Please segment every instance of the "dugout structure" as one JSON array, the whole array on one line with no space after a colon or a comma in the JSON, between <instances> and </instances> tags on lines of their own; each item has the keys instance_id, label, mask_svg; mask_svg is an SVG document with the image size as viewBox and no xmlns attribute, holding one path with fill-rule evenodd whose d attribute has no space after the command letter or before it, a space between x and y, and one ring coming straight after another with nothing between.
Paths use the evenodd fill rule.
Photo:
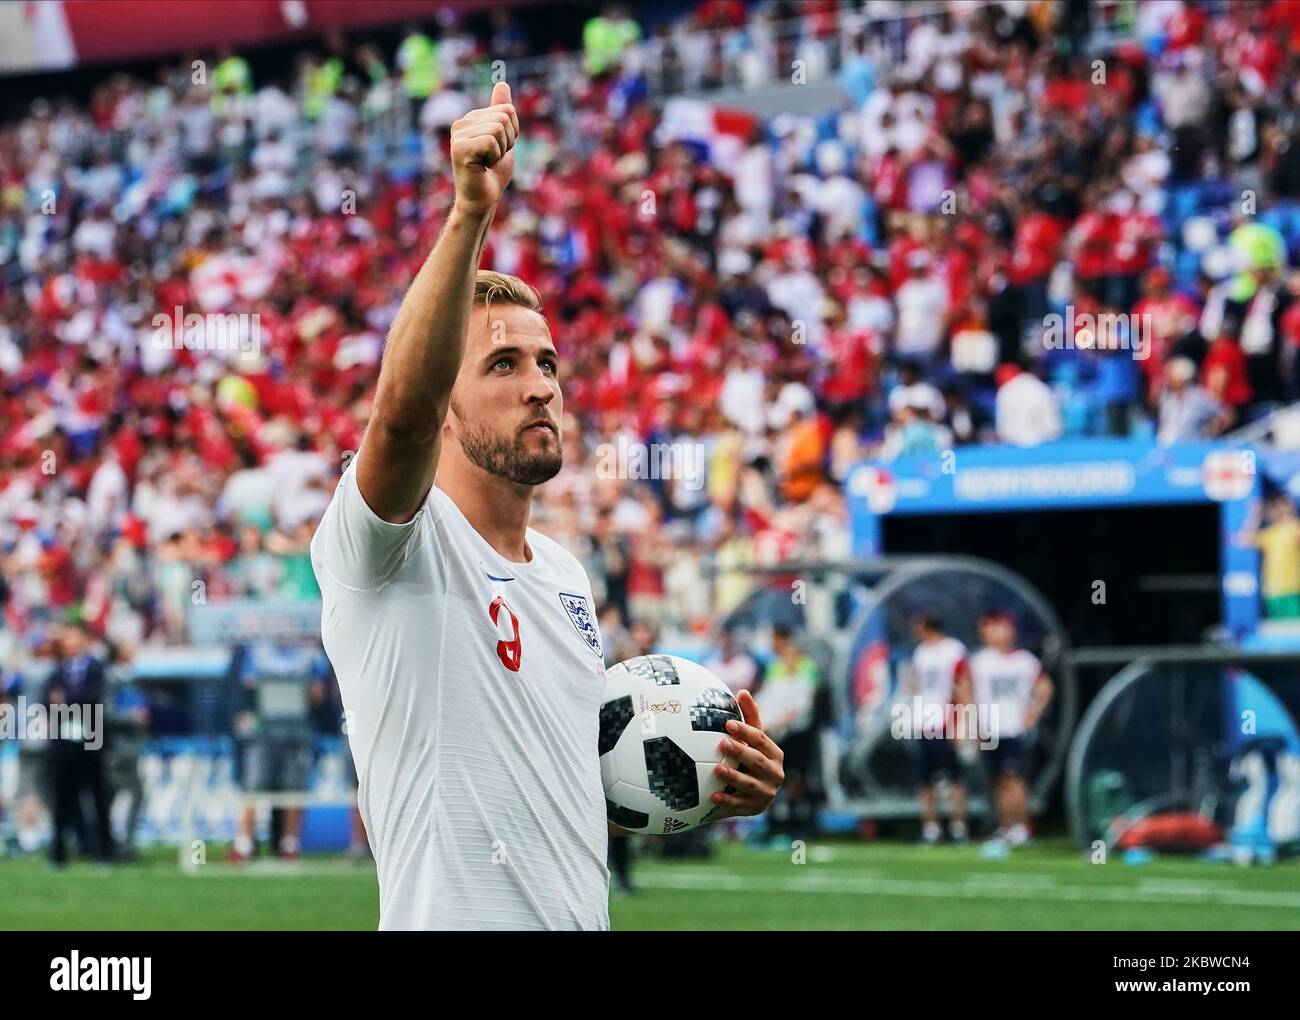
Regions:
<instances>
[{"instance_id":1,"label":"dugout structure","mask_svg":"<svg viewBox=\"0 0 1300 1020\"><path fill-rule=\"evenodd\" d=\"M1207 627L1221 625L1238 641L1253 632L1259 623L1258 553L1245 539L1252 505L1258 500L1267 463L1252 446L1223 440L1161 447L1148 438L1062 440L1024 449L1012 446L964 447L901 457L889 463L861 462L847 474L844 489L851 521L853 555L862 558L894 554L949 553L975 555L1003 564L1029 580L1064 615L1075 646L1182 644L1200 641Z\"/></svg>"},{"instance_id":2,"label":"dugout structure","mask_svg":"<svg viewBox=\"0 0 1300 1020\"><path fill-rule=\"evenodd\" d=\"M1166 828L1171 847L1192 851L1218 845L1241 863L1300 852L1300 652L1267 652L1210 646L1142 649L1081 650L1069 657L1077 667L1103 662L1125 663L1090 704L1071 743L1063 786L1071 832L1080 845L1122 846L1145 829L1156 834ZM1185 834L1199 832L1203 847Z\"/></svg>"},{"instance_id":3,"label":"dugout structure","mask_svg":"<svg viewBox=\"0 0 1300 1020\"><path fill-rule=\"evenodd\" d=\"M922 611L938 614L947 632L963 641L972 652L978 648L978 619L989 611L1010 612L1016 620L1021 644L1037 655L1056 684L1056 698L1030 739L1031 808L1041 812L1061 770L1078 705L1073 673L1059 669L1068 639L1050 604L1024 578L997 564L968 556L891 556L841 562L811 561L742 568L759 581L748 598L722 621L765 665L770 659L771 633L778 624L790 628L815 663L828 695L820 726L818 783L823 800L823 817L830 825L848 827L863 819L906 819L918 816L915 773L920 739L899 733L896 723L906 717L909 702L904 687L915 642L910 622ZM972 818L990 814L986 762L978 755L961 763Z\"/></svg>"}]
</instances>

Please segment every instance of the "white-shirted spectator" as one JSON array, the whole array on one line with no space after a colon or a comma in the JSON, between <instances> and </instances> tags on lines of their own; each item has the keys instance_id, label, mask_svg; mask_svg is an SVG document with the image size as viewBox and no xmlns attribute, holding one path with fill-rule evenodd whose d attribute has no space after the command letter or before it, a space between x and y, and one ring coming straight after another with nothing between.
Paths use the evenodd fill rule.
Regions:
<instances>
[{"instance_id":1,"label":"white-shirted spectator","mask_svg":"<svg viewBox=\"0 0 1300 1020\"><path fill-rule=\"evenodd\" d=\"M219 506L224 514L239 522L267 528L272 524L272 506L275 494L276 479L266 467L250 466L234 472L230 475L222 489Z\"/></svg>"},{"instance_id":2,"label":"white-shirted spectator","mask_svg":"<svg viewBox=\"0 0 1300 1020\"><path fill-rule=\"evenodd\" d=\"M930 257L925 251L914 251L908 258L909 276L898 289L894 299L898 309L895 349L899 355L930 357L936 353L943 338L948 299L948 291L943 282L932 270Z\"/></svg>"},{"instance_id":3,"label":"white-shirted spectator","mask_svg":"<svg viewBox=\"0 0 1300 1020\"><path fill-rule=\"evenodd\" d=\"M1149 135L1137 134L1134 141L1135 152L1123 166L1120 172L1124 185L1137 194L1139 207L1143 212L1158 214L1164 210L1164 187L1171 170L1171 162L1167 153Z\"/></svg>"},{"instance_id":4,"label":"white-shirted spectator","mask_svg":"<svg viewBox=\"0 0 1300 1020\"><path fill-rule=\"evenodd\" d=\"M121 166L111 160L107 152L101 152L97 156L92 167L76 175L78 188L94 206L107 206L117 201L121 196L125 176Z\"/></svg>"},{"instance_id":5,"label":"white-shirted spectator","mask_svg":"<svg viewBox=\"0 0 1300 1020\"><path fill-rule=\"evenodd\" d=\"M359 120L356 105L347 93L340 93L330 97L325 103L317 126L316 141L318 151L326 157L337 158L347 153L352 143L352 135Z\"/></svg>"},{"instance_id":6,"label":"white-shirted spectator","mask_svg":"<svg viewBox=\"0 0 1300 1020\"><path fill-rule=\"evenodd\" d=\"M87 500L89 515L88 523L94 535L103 535L118 528L129 506L129 482L114 450L110 447L106 452L103 460L92 476L88 489Z\"/></svg>"},{"instance_id":7,"label":"white-shirted spectator","mask_svg":"<svg viewBox=\"0 0 1300 1020\"><path fill-rule=\"evenodd\" d=\"M637 300L637 312L639 325L646 332L661 335L671 327L674 306L682 291L681 281L667 275L660 275L646 282L642 288Z\"/></svg>"},{"instance_id":8,"label":"white-shirted spectator","mask_svg":"<svg viewBox=\"0 0 1300 1020\"><path fill-rule=\"evenodd\" d=\"M888 404L891 415L897 416L905 407L910 407L924 412L939 421L944 415L945 403L940 390L931 383L917 379L914 369L909 375L911 382L902 382L889 391Z\"/></svg>"},{"instance_id":9,"label":"white-shirted spectator","mask_svg":"<svg viewBox=\"0 0 1300 1020\"><path fill-rule=\"evenodd\" d=\"M269 459L266 465L267 470L274 482L274 494L272 506L278 523L283 529L289 529L302 520L304 507L319 503L317 483L328 483L332 467L324 456L311 448L309 437L300 435L295 442L295 447L281 450ZM319 508L322 512L329 501L327 493L324 502Z\"/></svg>"},{"instance_id":10,"label":"white-shirted spectator","mask_svg":"<svg viewBox=\"0 0 1300 1020\"><path fill-rule=\"evenodd\" d=\"M892 83L886 81L880 83L869 95L860 110L861 125L859 133L859 138L864 154L869 157L879 156L886 152L891 145L897 145L892 133L892 122L895 115L893 107L895 98Z\"/></svg>"},{"instance_id":11,"label":"white-shirted spectator","mask_svg":"<svg viewBox=\"0 0 1300 1020\"><path fill-rule=\"evenodd\" d=\"M806 203L823 217L825 236L828 240L858 236L863 224L866 195L864 188L852 177L848 175L848 160L842 145L838 142L828 141L817 146L817 160L819 168L824 177L805 197Z\"/></svg>"},{"instance_id":12,"label":"white-shirted spectator","mask_svg":"<svg viewBox=\"0 0 1300 1020\"><path fill-rule=\"evenodd\" d=\"M795 414L807 417L813 415L816 410L816 399L811 390L801 383L792 381L783 385L768 412L768 426L778 429L786 428Z\"/></svg>"},{"instance_id":13,"label":"white-shirted spectator","mask_svg":"<svg viewBox=\"0 0 1300 1020\"><path fill-rule=\"evenodd\" d=\"M825 326L820 314L825 295L821 282L811 268L795 257L787 257L780 272L770 278L766 286L769 299L774 306L786 312L797 330L802 323L803 341L815 349L820 348L825 332Z\"/></svg>"},{"instance_id":14,"label":"white-shirted spectator","mask_svg":"<svg viewBox=\"0 0 1300 1020\"><path fill-rule=\"evenodd\" d=\"M83 219L74 232L72 240L73 247L77 252L94 254L101 259L111 258L116 242L117 229L104 208L97 208L87 218Z\"/></svg>"},{"instance_id":15,"label":"white-shirted spectator","mask_svg":"<svg viewBox=\"0 0 1300 1020\"><path fill-rule=\"evenodd\" d=\"M1220 401L1196 382L1197 368L1194 362L1184 357L1173 357L1165 365L1165 388L1160 399L1157 440L1161 445L1202 440L1218 435L1232 422L1232 416Z\"/></svg>"},{"instance_id":16,"label":"white-shirted spectator","mask_svg":"<svg viewBox=\"0 0 1300 1020\"><path fill-rule=\"evenodd\" d=\"M1056 399L1050 387L1033 374L1013 366L1004 366L999 372L1000 383L995 399L995 428L1000 441L1027 448L1057 439L1062 435L1062 421Z\"/></svg>"},{"instance_id":17,"label":"white-shirted spectator","mask_svg":"<svg viewBox=\"0 0 1300 1020\"><path fill-rule=\"evenodd\" d=\"M217 122L205 89L193 89L177 110L181 132L182 151L190 158L199 158L210 156L214 149Z\"/></svg>"},{"instance_id":18,"label":"white-shirted spectator","mask_svg":"<svg viewBox=\"0 0 1300 1020\"><path fill-rule=\"evenodd\" d=\"M212 520L212 508L197 488L189 482L165 476L160 481L157 492L143 515L151 542L160 542L174 534L185 532L205 526Z\"/></svg>"},{"instance_id":19,"label":"white-shirted spectator","mask_svg":"<svg viewBox=\"0 0 1300 1020\"><path fill-rule=\"evenodd\" d=\"M258 198L273 199L287 197L292 187L292 176L296 163L295 149L289 139L277 131L272 131L254 148L251 161L256 174L254 192Z\"/></svg>"},{"instance_id":20,"label":"white-shirted spectator","mask_svg":"<svg viewBox=\"0 0 1300 1020\"><path fill-rule=\"evenodd\" d=\"M734 171L734 193L740 208L764 223L770 221L775 194L772 152L759 130L738 159Z\"/></svg>"},{"instance_id":21,"label":"white-shirted spectator","mask_svg":"<svg viewBox=\"0 0 1300 1020\"><path fill-rule=\"evenodd\" d=\"M1202 126L1206 121L1212 96L1209 84L1203 75L1189 65L1187 56L1175 55L1173 70L1158 71L1153 77L1152 88L1160 102L1164 124L1171 129Z\"/></svg>"},{"instance_id":22,"label":"white-shirted spectator","mask_svg":"<svg viewBox=\"0 0 1300 1020\"><path fill-rule=\"evenodd\" d=\"M425 101L420 114L420 127L425 133L434 134L449 127L473 106L468 96L458 89L448 87L435 92Z\"/></svg>"},{"instance_id":23,"label":"white-shirted spectator","mask_svg":"<svg viewBox=\"0 0 1300 1020\"><path fill-rule=\"evenodd\" d=\"M299 112L298 106L278 85L269 84L259 89L254 100L252 115L255 135L259 141L273 134L285 135L295 125Z\"/></svg>"},{"instance_id":24,"label":"white-shirted spectator","mask_svg":"<svg viewBox=\"0 0 1300 1020\"><path fill-rule=\"evenodd\" d=\"M860 290L849 298L846 303L846 311L849 328L856 330L867 330L882 338L892 335L896 324L896 316L894 306L888 297L883 294L868 290Z\"/></svg>"},{"instance_id":25,"label":"white-shirted spectator","mask_svg":"<svg viewBox=\"0 0 1300 1020\"><path fill-rule=\"evenodd\" d=\"M762 369L753 358L744 353L728 368L719 397L719 406L724 416L749 435L761 434L765 426L764 394L766 379Z\"/></svg>"}]
</instances>

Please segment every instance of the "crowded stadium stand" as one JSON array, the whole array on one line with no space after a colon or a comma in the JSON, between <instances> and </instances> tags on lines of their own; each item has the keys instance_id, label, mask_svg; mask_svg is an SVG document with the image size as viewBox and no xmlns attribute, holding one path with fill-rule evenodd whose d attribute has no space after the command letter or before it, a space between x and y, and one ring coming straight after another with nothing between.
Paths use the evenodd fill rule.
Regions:
<instances>
[{"instance_id":1,"label":"crowded stadium stand","mask_svg":"<svg viewBox=\"0 0 1300 1020\"><path fill-rule=\"evenodd\" d=\"M523 4L373 4L373 21L299 25L254 20L186 35L182 17L164 51L101 37L69 3L62 22L33 24L25 65L0 48L0 71L14 76L0 130L0 695L39 697L69 623L83 623L123 693L119 715L146 727L142 842L235 834L239 715L293 713L311 743L313 807L302 834L307 846L347 846L348 751L329 669L307 653L287 668L311 693L303 703L246 704L240 663L262 645L314 647L321 603L307 547L341 472L362 441L388 326L445 220L453 193L446 146L451 123L508 79L522 124L514 181L497 214L482 262L538 289L564 366L564 470L540 491L532 524L577 555L591 579L610 664L653 646L708 658L720 627L791 561L846 562L896 554L968 554L1003 565L1043 595L1074 646L1300 642L1300 357L1300 4L1171 0L1082 2L704 1L655 7L578 5L549 23ZM16 850L38 846L39 808L19 803L20 752L0 745L1 824ZM844 634L822 682L852 686L858 637ZM844 585L828 627L843 632L864 597ZM1124 661L1080 681L1085 704ZM772 628L755 627L753 654L768 663ZM193 783L218 798L195 812Z\"/></svg>"}]
</instances>

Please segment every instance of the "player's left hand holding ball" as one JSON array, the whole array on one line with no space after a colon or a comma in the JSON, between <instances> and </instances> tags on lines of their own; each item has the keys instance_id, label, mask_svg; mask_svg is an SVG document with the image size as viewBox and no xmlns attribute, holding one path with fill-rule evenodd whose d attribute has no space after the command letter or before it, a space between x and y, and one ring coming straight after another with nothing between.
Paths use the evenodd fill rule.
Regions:
<instances>
[{"instance_id":1,"label":"player's left hand holding ball","mask_svg":"<svg viewBox=\"0 0 1300 1020\"><path fill-rule=\"evenodd\" d=\"M738 768L733 769L720 762L714 768L715 774L733 789L734 793L714 792L712 802L722 807L714 819L758 815L770 806L784 780L783 751L764 731L756 703L749 691L741 691L736 698L745 722L728 721L726 727L728 734L719 744L723 753L738 761Z\"/></svg>"}]
</instances>

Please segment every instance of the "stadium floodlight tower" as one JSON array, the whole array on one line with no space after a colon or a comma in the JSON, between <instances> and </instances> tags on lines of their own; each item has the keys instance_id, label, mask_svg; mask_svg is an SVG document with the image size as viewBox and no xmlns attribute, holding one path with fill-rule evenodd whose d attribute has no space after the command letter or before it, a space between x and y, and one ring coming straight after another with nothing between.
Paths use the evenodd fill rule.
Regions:
<instances>
[{"instance_id":1,"label":"stadium floodlight tower","mask_svg":"<svg viewBox=\"0 0 1300 1020\"><path fill-rule=\"evenodd\" d=\"M897 555L858 560L817 560L715 570L715 578L735 569L755 576L754 590L722 621L720 629L729 629L761 659L765 658L774 627L784 626L794 633L828 685L825 714L820 720L820 785L825 798L823 818L834 827L847 827L867 819L910 819L919 815L912 758L919 753L917 740L899 730L909 708L903 687L915 642L910 628L921 612L937 617L947 633L962 641L972 653L979 648L979 620L990 612L1010 613L1016 624L1019 645L1035 653L1056 683L1056 698L1031 736L1030 807L1037 814L1061 771L1077 708L1077 694L1072 673L1059 671L1067 639L1059 619L1042 595L1017 573L983 559L956 555ZM963 767L971 815L984 816L992 810L984 771L971 755L979 752L971 743Z\"/></svg>"}]
</instances>

